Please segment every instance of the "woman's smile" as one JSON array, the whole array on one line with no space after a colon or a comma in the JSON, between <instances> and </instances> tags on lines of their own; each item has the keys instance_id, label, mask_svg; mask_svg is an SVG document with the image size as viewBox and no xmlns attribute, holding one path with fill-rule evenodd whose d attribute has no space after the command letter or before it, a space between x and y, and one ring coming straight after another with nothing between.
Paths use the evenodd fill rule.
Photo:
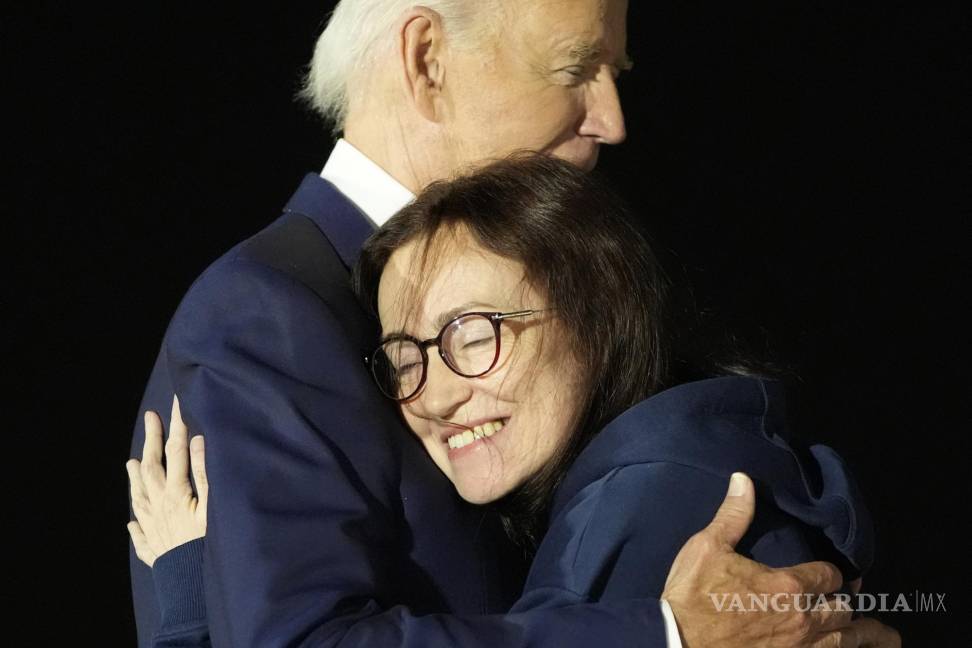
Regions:
<instances>
[{"instance_id":1,"label":"woman's smile","mask_svg":"<svg viewBox=\"0 0 972 648\"><path fill-rule=\"evenodd\" d=\"M556 314L547 311L545 296L525 281L523 265L485 250L464 231L446 232L434 241L416 240L403 246L392 255L382 274L378 296L379 313L386 340L404 335L436 341L441 348L421 360L427 374L419 392L401 404L403 417L441 470L453 482L462 498L480 504L504 497L551 462L570 432L579 403L575 387L577 369L558 329ZM461 306L498 316L446 335L435 336ZM415 371L417 354L389 363ZM426 252L437 260L426 272L421 269ZM483 363L467 360L482 349L486 350ZM470 376L461 373L466 359Z\"/></svg>"},{"instance_id":2,"label":"woman's smile","mask_svg":"<svg viewBox=\"0 0 972 648\"><path fill-rule=\"evenodd\" d=\"M458 450L471 445L480 440L491 438L504 427L509 418L502 417L484 418L477 422L470 422L463 425L450 424L450 428L441 435L443 441L449 448Z\"/></svg>"}]
</instances>

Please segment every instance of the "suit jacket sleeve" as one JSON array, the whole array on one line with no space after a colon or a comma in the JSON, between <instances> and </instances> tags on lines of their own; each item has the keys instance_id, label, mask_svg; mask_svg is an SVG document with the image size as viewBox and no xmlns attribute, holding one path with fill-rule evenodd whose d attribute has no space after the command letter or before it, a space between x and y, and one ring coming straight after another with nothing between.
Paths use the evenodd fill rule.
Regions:
<instances>
[{"instance_id":1,"label":"suit jacket sleeve","mask_svg":"<svg viewBox=\"0 0 972 648\"><path fill-rule=\"evenodd\" d=\"M385 435L398 434L375 409L371 383L361 365L360 350L348 348L341 321L315 293L285 273L244 259L235 259L212 268L192 287L170 326L166 341L170 376L191 432L206 434L210 500L204 567L209 628L214 646L405 646L589 646L595 644L658 647L666 645L658 600L634 600L602 605L557 599L508 616L414 616L386 596L400 521L393 447Z\"/></svg>"}]
</instances>

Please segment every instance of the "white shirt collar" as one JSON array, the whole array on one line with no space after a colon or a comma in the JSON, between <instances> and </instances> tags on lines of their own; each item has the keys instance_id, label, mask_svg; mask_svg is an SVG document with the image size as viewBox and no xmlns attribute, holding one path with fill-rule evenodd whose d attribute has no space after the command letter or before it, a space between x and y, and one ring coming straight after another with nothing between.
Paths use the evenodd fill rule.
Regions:
<instances>
[{"instance_id":1,"label":"white shirt collar","mask_svg":"<svg viewBox=\"0 0 972 648\"><path fill-rule=\"evenodd\" d=\"M336 143L320 175L324 179L332 183L340 192L360 209L379 228L393 215L415 198L414 194L402 185L383 169L348 142L341 137Z\"/></svg>"}]
</instances>

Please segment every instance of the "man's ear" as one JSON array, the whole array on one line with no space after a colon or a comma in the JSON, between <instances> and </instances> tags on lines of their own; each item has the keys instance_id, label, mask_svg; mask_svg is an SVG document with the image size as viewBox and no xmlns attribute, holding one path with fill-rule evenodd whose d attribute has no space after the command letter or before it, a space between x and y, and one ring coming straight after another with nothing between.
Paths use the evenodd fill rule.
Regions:
<instances>
[{"instance_id":1,"label":"man's ear","mask_svg":"<svg viewBox=\"0 0 972 648\"><path fill-rule=\"evenodd\" d=\"M429 121L438 121L442 116L441 96L445 73L444 48L444 36L441 17L438 13L425 7L417 6L408 10L402 17L399 42L405 91L419 114Z\"/></svg>"}]
</instances>

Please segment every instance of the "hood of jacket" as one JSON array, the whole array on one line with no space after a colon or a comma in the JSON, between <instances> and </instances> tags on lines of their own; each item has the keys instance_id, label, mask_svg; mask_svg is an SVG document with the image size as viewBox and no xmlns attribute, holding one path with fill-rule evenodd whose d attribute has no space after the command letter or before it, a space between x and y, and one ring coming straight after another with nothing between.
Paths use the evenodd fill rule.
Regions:
<instances>
[{"instance_id":1,"label":"hood of jacket","mask_svg":"<svg viewBox=\"0 0 972 648\"><path fill-rule=\"evenodd\" d=\"M733 472L744 472L752 478L760 495L771 498L781 510L822 531L833 544L861 573L873 563L874 542L872 521L859 490L842 458L832 448L816 444L804 450L793 447L787 442L784 388L778 381L760 378L731 376L686 383L658 393L627 410L598 433L572 465L554 498L554 513L581 489L619 466L650 462L674 462L726 477Z\"/></svg>"}]
</instances>

